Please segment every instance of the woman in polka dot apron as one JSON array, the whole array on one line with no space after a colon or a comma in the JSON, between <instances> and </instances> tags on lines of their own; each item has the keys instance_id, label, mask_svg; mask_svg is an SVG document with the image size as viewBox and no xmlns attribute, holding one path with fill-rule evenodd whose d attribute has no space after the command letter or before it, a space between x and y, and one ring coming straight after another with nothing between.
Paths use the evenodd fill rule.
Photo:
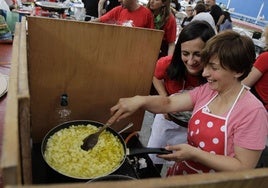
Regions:
<instances>
[{"instance_id":1,"label":"woman in polka dot apron","mask_svg":"<svg viewBox=\"0 0 268 188\"><path fill-rule=\"evenodd\" d=\"M188 92L168 97L162 96L137 96L129 98L121 98L116 105L111 108L112 116L107 123L112 123L120 120L132 114L140 108L156 113L163 113L178 112L192 110L193 114L189 122L187 136L187 143L167 146L165 148L173 153L157 156L163 159L170 161L175 161L175 164L169 168L167 176L175 175L226 171L235 171L255 168L263 149L265 148L268 131L268 115L263 105L241 82L249 73L255 59L255 48L251 39L247 37L230 30L231 31L224 31L216 35L208 41L201 53L201 59L204 64L204 69L202 75L207 79L207 83L197 87Z\"/></svg>"},{"instance_id":2,"label":"woman in polka dot apron","mask_svg":"<svg viewBox=\"0 0 268 188\"><path fill-rule=\"evenodd\" d=\"M244 85L238 95L233 105L231 110L228 112L227 117L222 117L211 113L208 106L209 104L217 95L210 100L206 105L201 108L194 114L189 122L188 133L188 144L195 147L199 148L204 151L206 151L212 154L226 155L225 139L227 135L226 130L229 115L232 111L233 107L236 103L244 89ZM172 167L168 169L167 175L188 174L208 172L215 172L215 170L208 167L199 163L196 163L190 160L187 160L180 163L177 163Z\"/></svg>"}]
</instances>

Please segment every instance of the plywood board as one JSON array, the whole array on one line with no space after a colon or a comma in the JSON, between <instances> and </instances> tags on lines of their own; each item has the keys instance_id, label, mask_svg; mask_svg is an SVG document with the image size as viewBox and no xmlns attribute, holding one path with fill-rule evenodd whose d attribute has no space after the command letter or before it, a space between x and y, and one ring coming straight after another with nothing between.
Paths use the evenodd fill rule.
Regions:
<instances>
[{"instance_id":1,"label":"plywood board","mask_svg":"<svg viewBox=\"0 0 268 188\"><path fill-rule=\"evenodd\" d=\"M17 87L18 99L18 103L19 109L18 107L19 115L18 117L19 121L19 129L20 135L19 139L20 147L20 153L22 169L22 183L27 184L32 184L32 162L31 153L32 155L31 148L31 138L30 115L30 102L29 89L28 80L27 59L26 26L26 20L24 16L20 24L21 25L20 34L19 50L18 69L18 83Z\"/></svg>"},{"instance_id":2,"label":"plywood board","mask_svg":"<svg viewBox=\"0 0 268 188\"><path fill-rule=\"evenodd\" d=\"M96 23L80 22L64 20L33 17L28 17L28 65L30 85L32 134L34 142L39 142L50 129L59 123L57 121L56 109L59 104L61 94L67 93L69 99L69 103L68 107L71 111L71 119L88 119L102 122L106 122L110 116L110 108L117 102L120 97L128 97L136 95L148 95L150 90L155 65L158 55L163 34L163 31L126 27ZM130 122L134 122L134 127L129 132L140 130L144 114L144 110L140 110L136 114L112 127L117 130L121 129Z\"/></svg>"}]
</instances>

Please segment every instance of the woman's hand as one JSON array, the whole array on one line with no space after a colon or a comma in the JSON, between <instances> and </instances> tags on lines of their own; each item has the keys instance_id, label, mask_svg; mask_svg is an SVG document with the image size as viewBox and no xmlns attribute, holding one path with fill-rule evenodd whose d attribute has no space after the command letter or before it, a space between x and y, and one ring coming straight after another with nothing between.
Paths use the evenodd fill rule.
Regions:
<instances>
[{"instance_id":1,"label":"woman's hand","mask_svg":"<svg viewBox=\"0 0 268 188\"><path fill-rule=\"evenodd\" d=\"M170 154L158 155L156 155L160 158L162 158L166 160L171 161L179 162L184 160L193 159L193 153L197 148L194 147L188 144L177 144L179 145L167 146L166 145L165 149L172 151L174 152Z\"/></svg>"},{"instance_id":2,"label":"woman's hand","mask_svg":"<svg viewBox=\"0 0 268 188\"><path fill-rule=\"evenodd\" d=\"M136 97L127 98L123 98L119 99L118 103L110 109L112 116L108 121L109 122L106 122L111 124L115 122L116 121L120 121L120 120L125 118L129 116L139 109L142 105L142 102L143 100L141 96L134 96Z\"/></svg>"}]
</instances>

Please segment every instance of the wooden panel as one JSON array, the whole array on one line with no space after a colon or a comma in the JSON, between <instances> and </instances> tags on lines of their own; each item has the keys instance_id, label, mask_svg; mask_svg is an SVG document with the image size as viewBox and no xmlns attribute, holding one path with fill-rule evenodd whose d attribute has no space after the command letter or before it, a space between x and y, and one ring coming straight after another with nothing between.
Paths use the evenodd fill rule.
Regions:
<instances>
[{"instance_id":1,"label":"wooden panel","mask_svg":"<svg viewBox=\"0 0 268 188\"><path fill-rule=\"evenodd\" d=\"M80 184L67 184L47 185L43 185L23 186L23 188L66 188L64 187L73 188L95 188L118 187L131 188L135 187L144 188L216 188L214 187L221 188L257 188L267 188L268 184L268 168L264 169L259 169L243 171L231 172L226 172L207 174L199 174L191 175L175 176L167 178L149 179L138 180L130 181L126 181L100 182L85 184L86 183ZM9 186L5 188L16 188L20 186Z\"/></svg>"},{"instance_id":2,"label":"wooden panel","mask_svg":"<svg viewBox=\"0 0 268 188\"><path fill-rule=\"evenodd\" d=\"M32 184L32 171L31 148L31 139L30 116L30 100L28 82L27 58L26 35L26 20L23 16L21 23L20 39L19 48L19 52L18 85L18 96L19 114L18 119L19 117L20 141L20 147L22 171L22 182L25 184Z\"/></svg>"},{"instance_id":3,"label":"wooden panel","mask_svg":"<svg viewBox=\"0 0 268 188\"><path fill-rule=\"evenodd\" d=\"M69 108L72 112L71 119L88 119L102 122L106 122L110 116L110 107L115 104L120 97L124 97L138 95L148 95L150 90L155 63L157 59L163 34L162 31L102 24L33 17L28 17L28 65L30 85L31 105L31 117L33 141L38 142L44 137L45 133L53 127L58 124L55 112L60 100L60 96L66 92L69 97ZM119 130L130 122L134 122L134 127L129 132L140 130L144 114L142 109L131 117L113 126L114 129Z\"/></svg>"},{"instance_id":4,"label":"wooden panel","mask_svg":"<svg viewBox=\"0 0 268 188\"><path fill-rule=\"evenodd\" d=\"M1 161L1 167L3 175L3 184L20 184L21 180L21 172L19 146L18 113L17 87L18 82L17 81L18 77L17 73L18 69L19 49L19 41L20 25L16 23L16 30L14 39L13 44L11 64L11 68L9 80L9 87L7 99L5 118L4 126L3 131L3 141Z\"/></svg>"}]
</instances>

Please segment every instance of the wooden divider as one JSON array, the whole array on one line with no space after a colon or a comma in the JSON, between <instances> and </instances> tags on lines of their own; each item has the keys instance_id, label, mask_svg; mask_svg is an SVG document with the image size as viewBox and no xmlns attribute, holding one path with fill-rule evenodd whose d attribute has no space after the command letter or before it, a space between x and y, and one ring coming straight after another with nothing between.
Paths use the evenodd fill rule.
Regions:
<instances>
[{"instance_id":1,"label":"wooden divider","mask_svg":"<svg viewBox=\"0 0 268 188\"><path fill-rule=\"evenodd\" d=\"M158 55L163 34L163 31L103 24L34 17L28 17L28 66L30 86L31 102L31 118L33 142L40 142L48 131L59 123L57 115L57 111L60 101L60 97L63 93L68 95L69 103L68 108L72 111L70 119L84 119L97 121L105 123L110 116L110 108L117 102L120 97L128 97L136 95L148 95L150 90L155 65ZM131 132L140 130L143 121L144 111L140 110L134 115L119 123L112 126L115 130L120 130L130 122L134 122L134 126L127 131Z\"/></svg>"},{"instance_id":2,"label":"wooden divider","mask_svg":"<svg viewBox=\"0 0 268 188\"><path fill-rule=\"evenodd\" d=\"M27 54L26 31L26 20L23 16L21 23L20 36L19 51L20 57L19 55L18 74L18 98L19 114L18 119L19 117L20 143L20 147L22 171L22 184L32 184L32 169L31 146L31 137L30 114L30 103L29 84L28 79L27 58Z\"/></svg>"}]
</instances>

